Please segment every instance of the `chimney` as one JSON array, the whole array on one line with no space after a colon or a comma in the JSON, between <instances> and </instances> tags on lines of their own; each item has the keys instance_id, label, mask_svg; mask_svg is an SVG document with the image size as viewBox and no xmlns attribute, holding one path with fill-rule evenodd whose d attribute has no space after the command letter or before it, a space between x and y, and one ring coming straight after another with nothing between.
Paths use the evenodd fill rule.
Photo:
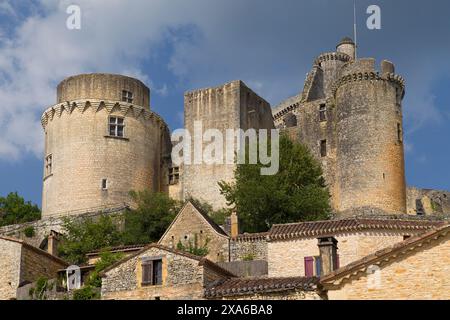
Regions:
<instances>
[{"instance_id":1,"label":"chimney","mask_svg":"<svg viewBox=\"0 0 450 320\"><path fill-rule=\"evenodd\" d=\"M338 241L333 237L325 237L321 238L318 238L318 245L320 253L321 267L321 276L327 275L337 269L338 265L337 254L338 247L337 246Z\"/></svg>"},{"instance_id":2,"label":"chimney","mask_svg":"<svg viewBox=\"0 0 450 320\"><path fill-rule=\"evenodd\" d=\"M52 255L57 256L57 251L59 240L59 238L58 233L52 230L51 231L51 232L49 236L48 235L47 249L48 253Z\"/></svg>"},{"instance_id":3,"label":"chimney","mask_svg":"<svg viewBox=\"0 0 450 320\"><path fill-rule=\"evenodd\" d=\"M238 236L239 232L239 228L237 212L234 209L233 211L230 218L230 233L231 237L235 237Z\"/></svg>"}]
</instances>

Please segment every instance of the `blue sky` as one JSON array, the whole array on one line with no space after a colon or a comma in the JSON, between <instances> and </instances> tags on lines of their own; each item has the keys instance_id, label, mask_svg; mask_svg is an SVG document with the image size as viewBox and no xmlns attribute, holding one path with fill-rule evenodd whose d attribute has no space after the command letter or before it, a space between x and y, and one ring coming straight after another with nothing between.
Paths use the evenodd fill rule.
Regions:
<instances>
[{"instance_id":1,"label":"blue sky","mask_svg":"<svg viewBox=\"0 0 450 320\"><path fill-rule=\"evenodd\" d=\"M173 130L182 126L183 104L183 92L196 88L213 86L240 78L274 106L280 101L299 92L315 57L322 52L331 51L342 37L353 34L353 0L347 0L125 0L81 0L77 1L37 0L0 0L0 155L0 196L16 190L27 199L39 204L41 200L43 137L40 119L43 110L54 103L56 84L69 75L87 72L107 72L127 74L142 79L152 90L151 104L153 109L163 117ZM449 0L413 1L408 0L376 1L357 0L359 39L359 56L374 57L379 61L385 58L394 62L398 73L406 78L407 90L404 105L407 183L414 186L450 190L450 125L450 18L450 4ZM66 8L71 4L78 4L82 11L82 30L67 30L66 25ZM381 7L382 30L368 30L365 25L367 6L377 4Z\"/></svg>"}]
</instances>

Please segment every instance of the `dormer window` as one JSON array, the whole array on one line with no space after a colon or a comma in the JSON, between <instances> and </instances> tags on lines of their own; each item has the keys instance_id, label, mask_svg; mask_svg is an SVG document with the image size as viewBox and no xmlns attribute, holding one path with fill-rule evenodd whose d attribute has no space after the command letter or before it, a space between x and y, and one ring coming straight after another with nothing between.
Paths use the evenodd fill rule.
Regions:
<instances>
[{"instance_id":1,"label":"dormer window","mask_svg":"<svg viewBox=\"0 0 450 320\"><path fill-rule=\"evenodd\" d=\"M132 103L133 101L133 93L129 91L125 90L123 90L122 93L122 100L123 102Z\"/></svg>"},{"instance_id":2,"label":"dormer window","mask_svg":"<svg viewBox=\"0 0 450 320\"><path fill-rule=\"evenodd\" d=\"M124 118L116 117L110 117L109 120L109 135L113 137L124 137L124 129L125 125L124 122Z\"/></svg>"}]
</instances>

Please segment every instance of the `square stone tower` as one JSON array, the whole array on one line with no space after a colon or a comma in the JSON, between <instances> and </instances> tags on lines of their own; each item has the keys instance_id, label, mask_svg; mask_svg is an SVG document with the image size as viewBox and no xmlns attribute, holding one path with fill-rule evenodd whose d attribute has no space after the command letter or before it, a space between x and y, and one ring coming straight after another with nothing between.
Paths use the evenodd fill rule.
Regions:
<instances>
[{"instance_id":1,"label":"square stone tower","mask_svg":"<svg viewBox=\"0 0 450 320\"><path fill-rule=\"evenodd\" d=\"M218 87L197 90L185 93L184 99L185 119L185 128L190 132L192 141L194 138L194 125L197 121L201 121L202 133L209 129L218 129L225 138L227 129L241 129L246 130L251 128L256 129L275 129L270 104L250 89L241 80L230 82ZM234 178L235 164L207 164L203 163L198 164L183 165L183 199L191 197L210 203L216 209L226 207L226 200L220 193L218 182L223 181L231 182ZM203 149L212 142L203 142ZM226 155L225 144L223 154Z\"/></svg>"}]
</instances>

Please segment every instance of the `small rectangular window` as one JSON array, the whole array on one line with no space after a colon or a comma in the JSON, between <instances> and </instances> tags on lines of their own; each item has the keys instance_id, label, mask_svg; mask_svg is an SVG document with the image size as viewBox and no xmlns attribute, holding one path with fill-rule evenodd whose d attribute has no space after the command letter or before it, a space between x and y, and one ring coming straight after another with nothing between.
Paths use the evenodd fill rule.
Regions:
<instances>
[{"instance_id":1,"label":"small rectangular window","mask_svg":"<svg viewBox=\"0 0 450 320\"><path fill-rule=\"evenodd\" d=\"M400 142L401 143L403 139L402 138L402 127L400 123L397 123L397 134L398 142Z\"/></svg>"},{"instance_id":2,"label":"small rectangular window","mask_svg":"<svg viewBox=\"0 0 450 320\"><path fill-rule=\"evenodd\" d=\"M124 129L125 125L124 123L124 119L119 117L110 117L109 120L109 134L110 136L119 137L124 137Z\"/></svg>"},{"instance_id":3,"label":"small rectangular window","mask_svg":"<svg viewBox=\"0 0 450 320\"><path fill-rule=\"evenodd\" d=\"M180 175L179 174L179 167L171 167L173 168L169 168L169 184L172 185L178 184L179 182Z\"/></svg>"},{"instance_id":4,"label":"small rectangular window","mask_svg":"<svg viewBox=\"0 0 450 320\"><path fill-rule=\"evenodd\" d=\"M107 190L107 179L102 179L102 188L103 190Z\"/></svg>"},{"instance_id":5,"label":"small rectangular window","mask_svg":"<svg viewBox=\"0 0 450 320\"><path fill-rule=\"evenodd\" d=\"M49 154L45 159L45 173L47 177L49 175L52 174L52 154Z\"/></svg>"},{"instance_id":6,"label":"small rectangular window","mask_svg":"<svg viewBox=\"0 0 450 320\"><path fill-rule=\"evenodd\" d=\"M327 155L327 140L321 140L320 143L320 153L321 157L326 157Z\"/></svg>"},{"instance_id":7,"label":"small rectangular window","mask_svg":"<svg viewBox=\"0 0 450 320\"><path fill-rule=\"evenodd\" d=\"M162 260L160 259L158 260L151 260L143 262L142 263L142 284L145 285L161 285L162 283Z\"/></svg>"},{"instance_id":8,"label":"small rectangular window","mask_svg":"<svg viewBox=\"0 0 450 320\"><path fill-rule=\"evenodd\" d=\"M322 122L326 121L327 120L326 111L327 111L326 106L325 104L321 104L319 108L319 121Z\"/></svg>"},{"instance_id":9,"label":"small rectangular window","mask_svg":"<svg viewBox=\"0 0 450 320\"><path fill-rule=\"evenodd\" d=\"M133 93L129 91L125 90L123 90L122 93L122 101L129 103L132 103L133 101Z\"/></svg>"}]
</instances>

